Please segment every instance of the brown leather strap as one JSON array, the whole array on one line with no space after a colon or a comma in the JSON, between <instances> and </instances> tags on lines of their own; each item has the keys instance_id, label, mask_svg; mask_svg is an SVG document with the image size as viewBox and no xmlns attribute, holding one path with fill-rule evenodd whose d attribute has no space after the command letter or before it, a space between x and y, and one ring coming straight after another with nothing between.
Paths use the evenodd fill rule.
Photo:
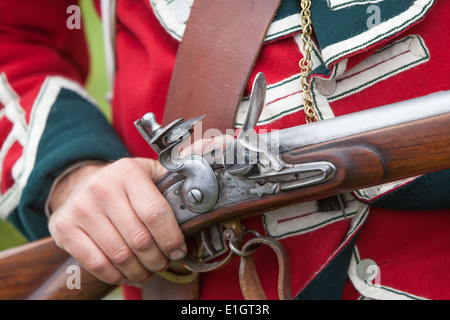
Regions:
<instances>
[{"instance_id":1,"label":"brown leather strap","mask_svg":"<svg viewBox=\"0 0 450 320\"><path fill-rule=\"evenodd\" d=\"M164 126L179 118L189 119L208 114L202 121L202 130L213 128L217 129L224 133L226 129L234 128L235 114L243 94L245 86L260 50L263 44L266 32L282 0L258 0L254 1L232 0L195 0L190 15L183 38L179 46L167 98L163 121ZM143 288L143 297L148 299L163 298L163 293L178 291L177 299L195 299L198 293L195 289L199 284L171 284L169 291L160 291L163 287L167 288L167 281L158 278Z\"/></svg>"},{"instance_id":2,"label":"brown leather strap","mask_svg":"<svg viewBox=\"0 0 450 320\"><path fill-rule=\"evenodd\" d=\"M282 244L278 240L268 237L258 237L250 240L245 243L241 250L242 252L251 251L253 246L263 244L269 246L276 254L279 266L278 285L278 295L280 300L292 300L292 296L290 272L290 262L288 253ZM254 255L253 253L249 255L241 257L239 275L241 290L246 300L268 300L260 282L259 277L255 266Z\"/></svg>"},{"instance_id":3,"label":"brown leather strap","mask_svg":"<svg viewBox=\"0 0 450 320\"><path fill-rule=\"evenodd\" d=\"M224 134L226 129L234 128L235 114L246 84L262 45L268 28L282 0L260 0L254 1L232 0L195 0L191 12L182 41L179 47L167 99L163 122L167 124L176 119L180 118L191 119L207 113L202 122L202 129L214 128L218 129Z\"/></svg>"}]
</instances>

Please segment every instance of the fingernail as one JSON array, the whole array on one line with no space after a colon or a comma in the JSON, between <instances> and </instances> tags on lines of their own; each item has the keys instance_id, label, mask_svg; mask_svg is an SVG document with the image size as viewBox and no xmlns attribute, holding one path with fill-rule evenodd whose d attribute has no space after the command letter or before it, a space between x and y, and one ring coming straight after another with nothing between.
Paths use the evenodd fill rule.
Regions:
<instances>
[{"instance_id":1,"label":"fingernail","mask_svg":"<svg viewBox=\"0 0 450 320\"><path fill-rule=\"evenodd\" d=\"M178 249L173 251L169 254L169 258L172 260L180 260L184 258L185 256L185 252L182 250Z\"/></svg>"}]
</instances>

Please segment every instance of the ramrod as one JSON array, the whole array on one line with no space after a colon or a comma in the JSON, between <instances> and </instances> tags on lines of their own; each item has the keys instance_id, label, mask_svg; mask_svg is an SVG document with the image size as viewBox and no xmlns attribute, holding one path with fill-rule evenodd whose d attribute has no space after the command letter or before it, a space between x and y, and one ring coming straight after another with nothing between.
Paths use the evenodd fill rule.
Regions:
<instances>
[{"instance_id":1,"label":"ramrod","mask_svg":"<svg viewBox=\"0 0 450 320\"><path fill-rule=\"evenodd\" d=\"M268 143L263 150L249 139L252 127L256 124L258 113L249 112L249 118L239 136L227 146L225 155L234 157L243 150L249 159L256 155L257 162L210 164L206 159L197 155L179 156L174 150L185 140L197 119L185 121L181 118L164 127L159 126L148 115L136 121L135 125L147 141L159 153L159 160L170 172L157 183L159 189L170 203L182 230L187 237L197 234L210 226L270 211L285 205L324 198L335 195L422 174L450 168L450 92L440 92L432 95L305 125L281 130L276 135L266 134L259 137ZM50 237L0 254L0 299L95 299L101 297L114 287L97 280L85 271L81 276L81 290L69 290L66 286L66 267L77 263L54 244Z\"/></svg>"}]
</instances>

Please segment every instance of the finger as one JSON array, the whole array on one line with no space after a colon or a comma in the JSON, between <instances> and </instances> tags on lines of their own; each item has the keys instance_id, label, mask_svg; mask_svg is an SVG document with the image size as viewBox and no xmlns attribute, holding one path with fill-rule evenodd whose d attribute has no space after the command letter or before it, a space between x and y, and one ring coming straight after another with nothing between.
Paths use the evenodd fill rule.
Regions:
<instances>
[{"instance_id":1,"label":"finger","mask_svg":"<svg viewBox=\"0 0 450 320\"><path fill-rule=\"evenodd\" d=\"M121 284L129 282L120 270L114 266L106 256L85 232L76 227L71 227L60 234L56 231L53 232L55 240L59 246L73 257L89 272L97 278L104 282L111 284Z\"/></svg>"},{"instance_id":2,"label":"finger","mask_svg":"<svg viewBox=\"0 0 450 320\"><path fill-rule=\"evenodd\" d=\"M146 177L150 177L151 180L155 182L159 180L162 176L168 172L166 168L165 168L157 161L152 159L142 158L135 158L132 160L144 168Z\"/></svg>"},{"instance_id":3,"label":"finger","mask_svg":"<svg viewBox=\"0 0 450 320\"><path fill-rule=\"evenodd\" d=\"M144 224L139 218L131 207L131 205L128 201L125 203L117 204L108 208L108 215L111 221L116 227L118 231L126 242L129 247L143 266L148 270L155 272L166 269L169 263L166 257L160 250L146 226Z\"/></svg>"},{"instance_id":4,"label":"finger","mask_svg":"<svg viewBox=\"0 0 450 320\"><path fill-rule=\"evenodd\" d=\"M128 189L130 190L130 202L135 203L134 206L137 214L146 226L164 255L173 260L179 260L185 256L187 249L184 241L184 237L181 231L173 213L172 210L166 200L159 194L147 199L143 198L146 194L155 194L157 191L156 187L149 185L143 188L138 188L134 185L128 185Z\"/></svg>"},{"instance_id":5,"label":"finger","mask_svg":"<svg viewBox=\"0 0 450 320\"><path fill-rule=\"evenodd\" d=\"M143 283L151 279L152 273L144 267L118 231L108 218L102 215L95 215L95 220L90 219L90 215L88 219L83 219L80 225L82 229L92 240L116 268L128 279L132 282Z\"/></svg>"},{"instance_id":6,"label":"finger","mask_svg":"<svg viewBox=\"0 0 450 320\"><path fill-rule=\"evenodd\" d=\"M166 200L161 194L155 185L148 177L149 174L152 176L152 173L146 173L145 170L138 175L134 175L132 179L127 179L125 183L126 191L131 204L140 220L141 220L149 231L164 255L173 260L178 260L184 257L187 251L183 235L180 229L170 206Z\"/></svg>"}]
</instances>

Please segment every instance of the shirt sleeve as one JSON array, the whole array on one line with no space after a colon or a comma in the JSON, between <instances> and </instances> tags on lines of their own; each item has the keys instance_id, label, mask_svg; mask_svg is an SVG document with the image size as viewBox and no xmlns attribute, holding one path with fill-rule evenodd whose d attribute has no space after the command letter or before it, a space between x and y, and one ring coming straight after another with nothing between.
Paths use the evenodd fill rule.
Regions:
<instances>
[{"instance_id":1,"label":"shirt sleeve","mask_svg":"<svg viewBox=\"0 0 450 320\"><path fill-rule=\"evenodd\" d=\"M69 28L67 22L73 11L68 10L69 6L78 5L77 1L28 0L18 1L0 0L0 214L0 218L9 219L31 241L48 235L47 220L45 213L45 207L48 195L55 179L69 168L80 161L93 160L111 161L127 156L128 152L114 130L83 86L89 70L89 58L83 28Z\"/></svg>"}]
</instances>

